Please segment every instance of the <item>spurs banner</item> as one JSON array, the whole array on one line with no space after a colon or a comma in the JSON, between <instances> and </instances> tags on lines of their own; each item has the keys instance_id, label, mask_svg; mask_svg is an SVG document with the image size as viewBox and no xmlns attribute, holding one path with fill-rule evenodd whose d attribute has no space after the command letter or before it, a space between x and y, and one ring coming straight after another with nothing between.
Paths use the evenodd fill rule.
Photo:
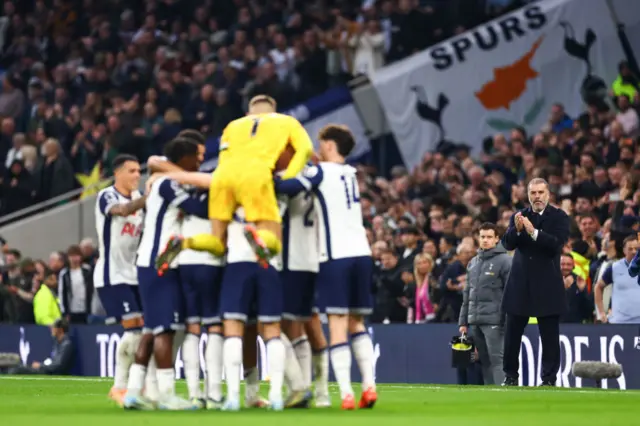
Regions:
<instances>
[{"instance_id":1,"label":"spurs banner","mask_svg":"<svg viewBox=\"0 0 640 426\"><path fill-rule=\"evenodd\" d=\"M452 324L429 324L425 325L375 325L368 328L374 344L376 380L380 383L414 383L455 384L457 372L451 366L451 349L449 345L452 338L458 331L458 327ZM638 325L562 325L560 340L562 358L557 385L564 387L593 387L595 383L588 383L571 375L571 367L574 362L591 360L622 364L623 374L619 379L604 381L602 387L616 389L640 389L640 337ZM72 328L72 339L76 346L76 364L72 374L86 376L112 377L114 373L115 356L122 332L122 328L115 326L81 326ZM51 355L52 343L49 328L36 326L0 326L0 352L18 353L24 365L44 360ZM537 328L528 327L521 346L520 384L528 386L540 385L541 347ZM258 339L259 362L263 379L268 376L264 343ZM200 342L202 373L204 377L204 352L207 336L203 335ZM176 364L176 377L183 377L183 363L179 354ZM355 361L353 367L354 382L360 381Z\"/></svg>"},{"instance_id":2,"label":"spurs banner","mask_svg":"<svg viewBox=\"0 0 640 426\"><path fill-rule=\"evenodd\" d=\"M625 57L608 2L603 0L544 0L536 3L474 29L376 72L371 79L378 94L390 127L396 139L405 163L411 167L418 165L425 152L434 150L440 141L463 142L471 146L476 153L481 149L482 138L520 126L530 131L539 131L547 120L551 105L556 102L563 104L568 114L573 117L582 112L586 95L603 99L607 96L607 90L617 75L617 64ZM640 20L640 9L637 0L618 0L610 6L636 11L623 19L627 27L635 29Z\"/></svg>"}]
</instances>

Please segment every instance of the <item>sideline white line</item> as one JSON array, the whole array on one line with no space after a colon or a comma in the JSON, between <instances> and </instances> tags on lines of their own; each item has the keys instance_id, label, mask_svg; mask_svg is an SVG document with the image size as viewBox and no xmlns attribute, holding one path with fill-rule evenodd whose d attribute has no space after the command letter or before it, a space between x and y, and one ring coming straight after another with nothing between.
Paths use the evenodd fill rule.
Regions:
<instances>
[{"instance_id":1,"label":"sideline white line","mask_svg":"<svg viewBox=\"0 0 640 426\"><path fill-rule=\"evenodd\" d=\"M407 385L395 384L377 384L377 388L398 390L423 391L478 392L518 392L563 393L567 394L574 393L608 395L630 395L637 397L639 393L637 390L603 389L565 388L557 388L511 387L507 388L495 387L464 387L433 385L426 384L422 385L418 384ZM97 383L113 381L113 378L107 377L45 377L23 376L0 376L0 380L33 381L60 381L97 382ZM337 390L337 384L331 382L330 387Z\"/></svg>"}]
</instances>

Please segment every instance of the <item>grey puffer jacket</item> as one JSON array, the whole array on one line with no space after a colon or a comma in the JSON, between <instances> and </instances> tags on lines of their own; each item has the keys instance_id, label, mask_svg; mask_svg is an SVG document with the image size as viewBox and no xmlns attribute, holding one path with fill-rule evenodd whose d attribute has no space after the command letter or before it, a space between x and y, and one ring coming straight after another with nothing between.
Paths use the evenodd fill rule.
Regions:
<instances>
[{"instance_id":1,"label":"grey puffer jacket","mask_svg":"<svg viewBox=\"0 0 640 426\"><path fill-rule=\"evenodd\" d=\"M467 269L467 282L463 294L463 302L459 319L459 325L502 325L504 321L504 316L501 311L501 303L505 286L510 272L512 257L508 255L506 250L500 242L495 248L487 250L479 250L478 254L469 263Z\"/></svg>"}]
</instances>

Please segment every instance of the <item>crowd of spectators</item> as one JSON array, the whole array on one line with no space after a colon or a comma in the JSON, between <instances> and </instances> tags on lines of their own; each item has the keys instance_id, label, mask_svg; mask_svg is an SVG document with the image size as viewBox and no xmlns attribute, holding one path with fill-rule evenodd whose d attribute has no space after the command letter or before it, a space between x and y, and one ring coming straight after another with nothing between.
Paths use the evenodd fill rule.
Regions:
<instances>
[{"instance_id":1,"label":"crowd of spectators","mask_svg":"<svg viewBox=\"0 0 640 426\"><path fill-rule=\"evenodd\" d=\"M0 32L0 68L4 73L0 103L0 175L3 201L0 216L68 192L78 186L75 174L89 174L98 163L104 176L111 175L110 164L117 153L131 153L144 161L149 155L161 152L163 144L184 128L197 128L209 136L218 136L229 121L241 115L248 96L265 93L275 98L283 110L361 74L369 74L386 63L400 59L517 6L522 0L466 0L464 8L452 8L452 3L439 0L420 2L416 0L328 0L324 1L280 0L39 0L29 1L5 0L2 5Z\"/></svg>"},{"instance_id":2,"label":"crowd of spectators","mask_svg":"<svg viewBox=\"0 0 640 426\"><path fill-rule=\"evenodd\" d=\"M528 181L535 177L546 178L550 187L552 204L563 209L571 217L571 236L564 249L561 264L569 310L562 321L577 323L607 322L617 279L604 273L613 261L625 258L630 262L637 246L633 238L623 241L640 230L640 151L638 147L640 130L640 80L627 61L619 63L620 76L611 84L611 103L600 100L589 101L583 114L570 116L559 103L552 106L547 125L537 133L529 134L522 128L513 128L509 135L498 134L484 141L484 151L478 159L469 157L469 146L448 144L439 152L425 154L421 165L410 171L402 167L394 167L390 179L379 177L373 169L361 167L360 197L377 268L375 281L376 305L373 318L374 322L454 322L458 320L466 279L466 266L477 251L477 230L483 222L496 223L504 233L514 212L529 205L526 187ZM633 305L625 314L628 321L640 323L640 286L635 285L619 291L618 307L625 298ZM601 300L604 312L597 312L596 306Z\"/></svg>"}]
</instances>

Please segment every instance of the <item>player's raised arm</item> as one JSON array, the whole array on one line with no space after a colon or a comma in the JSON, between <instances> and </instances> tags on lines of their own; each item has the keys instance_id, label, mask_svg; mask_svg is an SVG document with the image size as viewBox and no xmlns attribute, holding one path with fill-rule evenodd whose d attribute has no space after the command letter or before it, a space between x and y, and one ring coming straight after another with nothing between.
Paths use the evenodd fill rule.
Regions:
<instances>
[{"instance_id":1,"label":"player's raised arm","mask_svg":"<svg viewBox=\"0 0 640 426\"><path fill-rule=\"evenodd\" d=\"M148 169L153 173L159 172L164 173L182 171L183 169L171 162L164 156L150 156L147 162Z\"/></svg>"},{"instance_id":2,"label":"player's raised arm","mask_svg":"<svg viewBox=\"0 0 640 426\"><path fill-rule=\"evenodd\" d=\"M283 176L283 180L290 179L299 174L303 169L313 154L313 144L306 130L296 119L292 118L291 123L292 128L289 140L295 152Z\"/></svg>"},{"instance_id":3,"label":"player's raised arm","mask_svg":"<svg viewBox=\"0 0 640 426\"><path fill-rule=\"evenodd\" d=\"M183 185L190 185L198 188L205 189L209 189L211 180L211 174L203 172L195 172L177 171L175 172L163 173L157 178L164 177L170 179L179 183Z\"/></svg>"},{"instance_id":4,"label":"player's raised arm","mask_svg":"<svg viewBox=\"0 0 640 426\"><path fill-rule=\"evenodd\" d=\"M309 166L297 176L291 179L281 180L275 180L275 187L276 193L290 196L294 196L302 192L306 192L311 191L319 186L323 178L323 172L321 167L317 166Z\"/></svg>"},{"instance_id":5,"label":"player's raised arm","mask_svg":"<svg viewBox=\"0 0 640 426\"><path fill-rule=\"evenodd\" d=\"M178 182L170 179L165 179L160 184L158 191L161 197L171 205L179 208L188 214L204 218L208 217L207 203L204 203L195 197L193 197L182 188L180 186Z\"/></svg>"}]
</instances>

